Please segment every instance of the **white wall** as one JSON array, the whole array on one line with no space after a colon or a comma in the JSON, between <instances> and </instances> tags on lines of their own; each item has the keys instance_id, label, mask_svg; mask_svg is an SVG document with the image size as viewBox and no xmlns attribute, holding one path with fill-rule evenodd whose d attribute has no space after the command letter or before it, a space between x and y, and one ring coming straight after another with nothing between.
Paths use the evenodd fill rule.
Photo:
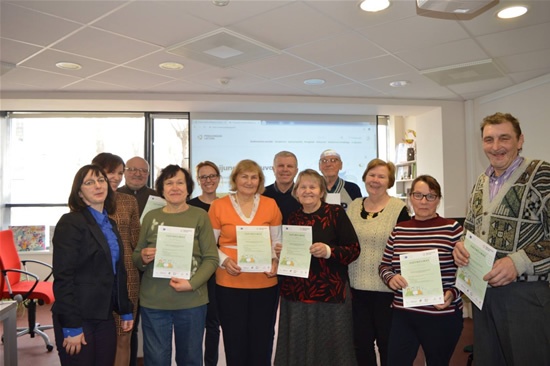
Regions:
<instances>
[{"instance_id":1,"label":"white wall","mask_svg":"<svg viewBox=\"0 0 550 366\"><path fill-rule=\"evenodd\" d=\"M475 166L474 173L468 177L470 187L472 187L478 175L482 173L488 166L488 161L483 152L481 144L480 125L484 117L491 115L497 112L510 113L519 120L525 139L522 156L550 161L550 74L549 74L521 84L474 100L471 106L472 120L466 122L471 125L467 127L473 131L472 138L477 143L472 143L472 148L467 157L468 164Z\"/></svg>"}]
</instances>

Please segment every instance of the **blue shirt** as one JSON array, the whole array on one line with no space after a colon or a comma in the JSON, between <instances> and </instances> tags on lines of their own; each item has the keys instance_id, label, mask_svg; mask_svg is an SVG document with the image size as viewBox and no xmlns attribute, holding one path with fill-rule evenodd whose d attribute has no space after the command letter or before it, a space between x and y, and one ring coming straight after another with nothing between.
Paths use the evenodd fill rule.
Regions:
<instances>
[{"instance_id":1,"label":"blue shirt","mask_svg":"<svg viewBox=\"0 0 550 366\"><path fill-rule=\"evenodd\" d=\"M495 168L491 165L488 167L485 173L489 178L489 186L490 200L492 201L499 191L502 186L514 172L521 164L524 159L518 155L512 163L506 170L504 173L497 177L495 174Z\"/></svg>"}]
</instances>

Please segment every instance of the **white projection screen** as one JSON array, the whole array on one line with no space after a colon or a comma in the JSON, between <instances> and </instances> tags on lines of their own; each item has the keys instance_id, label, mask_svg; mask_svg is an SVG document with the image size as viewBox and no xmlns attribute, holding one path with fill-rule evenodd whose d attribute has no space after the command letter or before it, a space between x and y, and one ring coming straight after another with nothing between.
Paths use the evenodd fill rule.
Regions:
<instances>
[{"instance_id":1,"label":"white projection screen","mask_svg":"<svg viewBox=\"0 0 550 366\"><path fill-rule=\"evenodd\" d=\"M262 167L266 180L266 186L274 182L275 178L272 169L274 155L283 150L291 151L297 156L299 171L309 168L319 171L318 163L321 152L329 148L337 151L342 156L343 168L340 173L340 178L357 183L366 197L366 192L361 177L369 161L377 157L377 127L375 115L359 116L337 115L302 115L202 114L191 114L190 137L190 168L195 179L195 167L200 161L209 160L217 164L221 171L222 177L217 193L221 195L229 192L229 177L233 168L241 159L252 159ZM196 187L193 196L200 195L200 188Z\"/></svg>"}]
</instances>

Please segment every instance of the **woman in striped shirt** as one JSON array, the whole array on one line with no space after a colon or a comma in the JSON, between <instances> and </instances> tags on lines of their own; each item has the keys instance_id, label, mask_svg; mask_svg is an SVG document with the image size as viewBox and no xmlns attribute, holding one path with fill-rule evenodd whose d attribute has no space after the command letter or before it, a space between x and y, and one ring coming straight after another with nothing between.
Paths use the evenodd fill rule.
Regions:
<instances>
[{"instance_id":1,"label":"woman in striped shirt","mask_svg":"<svg viewBox=\"0 0 550 366\"><path fill-rule=\"evenodd\" d=\"M379 273L382 279L394 292L393 306L394 310L389 342L388 365L412 365L417 354L419 346L422 345L428 366L437 365L448 365L461 333L463 325L462 314L462 302L459 291L455 288L456 266L453 261L452 252L455 245L461 238L464 229L456 221L441 217L436 213L441 197L441 186L432 176L422 175L415 179L412 184L410 196L415 215L412 219L397 224L388 240L379 269ZM408 286L406 278L401 275L400 254L425 251L434 249L438 250L444 296L443 304L411 307L405 308L403 304L403 289Z\"/></svg>"}]
</instances>

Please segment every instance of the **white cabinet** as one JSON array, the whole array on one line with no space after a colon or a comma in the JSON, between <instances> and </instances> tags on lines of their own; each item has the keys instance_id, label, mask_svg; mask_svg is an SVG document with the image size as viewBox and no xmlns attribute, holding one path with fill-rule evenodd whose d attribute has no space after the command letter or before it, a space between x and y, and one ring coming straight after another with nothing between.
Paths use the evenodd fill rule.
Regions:
<instances>
[{"instance_id":1,"label":"white cabinet","mask_svg":"<svg viewBox=\"0 0 550 366\"><path fill-rule=\"evenodd\" d=\"M402 200L407 201L408 195L412 182L416 177L417 172L416 169L416 161L415 160L411 161L403 162L395 164L396 168L396 179L395 183L396 191L396 196Z\"/></svg>"}]
</instances>

